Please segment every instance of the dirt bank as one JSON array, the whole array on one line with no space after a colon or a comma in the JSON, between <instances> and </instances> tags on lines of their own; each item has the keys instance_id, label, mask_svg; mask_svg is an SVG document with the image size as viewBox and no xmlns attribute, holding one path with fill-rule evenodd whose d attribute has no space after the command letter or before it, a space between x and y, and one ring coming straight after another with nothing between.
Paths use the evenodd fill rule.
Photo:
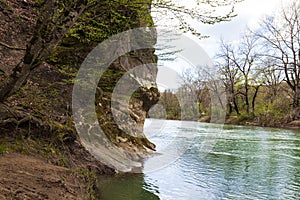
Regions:
<instances>
[{"instance_id":1,"label":"dirt bank","mask_svg":"<svg viewBox=\"0 0 300 200\"><path fill-rule=\"evenodd\" d=\"M88 181L79 172L47 163L47 161L39 158L15 153L6 153L0 156L0 199L7 200L5 199L24 200L38 200L51 199L55 200L74 199L88 199L87 188L89 185Z\"/></svg>"}]
</instances>

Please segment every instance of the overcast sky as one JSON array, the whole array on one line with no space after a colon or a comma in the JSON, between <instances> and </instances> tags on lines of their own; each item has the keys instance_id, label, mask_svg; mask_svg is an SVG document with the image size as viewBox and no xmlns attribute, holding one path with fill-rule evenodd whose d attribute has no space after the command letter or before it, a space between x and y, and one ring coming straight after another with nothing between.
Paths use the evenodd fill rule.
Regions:
<instances>
[{"instance_id":1,"label":"overcast sky","mask_svg":"<svg viewBox=\"0 0 300 200\"><path fill-rule=\"evenodd\" d=\"M230 21L212 25L206 25L200 24L197 26L199 31L204 34L210 36L210 38L201 40L200 43L202 47L206 50L208 54L212 57L214 56L215 52L218 48L218 43L221 37L226 41L236 41L240 39L241 34L245 31L247 27L252 28L252 29L258 26L259 22L265 14L272 15L280 8L282 4L289 2L291 0L246 0L242 2L235 5L235 13L239 15Z\"/></svg>"},{"instance_id":2,"label":"overcast sky","mask_svg":"<svg viewBox=\"0 0 300 200\"><path fill-rule=\"evenodd\" d=\"M200 32L205 35L211 36L207 39L198 40L193 36L188 36L194 39L195 42L199 44L208 55L212 59L218 51L219 42L221 38L228 42L237 42L245 31L247 27L253 29L258 26L259 22L264 15L272 15L283 5L293 0L245 0L235 5L235 13L238 15L230 21L212 25L205 25L198 22L193 22L193 26ZM183 59L178 59L174 62L159 62L159 68L157 82L161 91L167 88L177 88L180 84L180 77L182 73L179 69L183 69L183 65L187 65ZM163 21L162 17L156 20L154 16L154 21L157 20ZM161 24L168 23L169 22L164 22Z\"/></svg>"}]
</instances>

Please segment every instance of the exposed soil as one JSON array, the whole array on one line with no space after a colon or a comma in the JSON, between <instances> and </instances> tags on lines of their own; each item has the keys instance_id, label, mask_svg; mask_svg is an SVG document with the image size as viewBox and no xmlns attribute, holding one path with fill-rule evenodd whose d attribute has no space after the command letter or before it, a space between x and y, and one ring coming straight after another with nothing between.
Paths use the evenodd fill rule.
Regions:
<instances>
[{"instance_id":1,"label":"exposed soil","mask_svg":"<svg viewBox=\"0 0 300 200\"><path fill-rule=\"evenodd\" d=\"M299 130L300 128L300 120L295 120L291 122L290 122L287 127L294 129L295 129Z\"/></svg>"},{"instance_id":2,"label":"exposed soil","mask_svg":"<svg viewBox=\"0 0 300 200\"><path fill-rule=\"evenodd\" d=\"M84 179L74 172L69 169L63 167L55 166L46 162L46 161L38 158L14 153L6 153L0 157L0 199L16 199L24 200L51 199L55 200L62 199L86 199L85 188L86 188Z\"/></svg>"}]
</instances>

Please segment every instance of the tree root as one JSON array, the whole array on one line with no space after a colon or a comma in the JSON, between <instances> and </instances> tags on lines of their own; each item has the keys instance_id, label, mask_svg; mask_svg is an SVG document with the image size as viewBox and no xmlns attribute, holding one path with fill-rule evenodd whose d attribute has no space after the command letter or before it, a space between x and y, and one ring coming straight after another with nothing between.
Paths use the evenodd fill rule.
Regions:
<instances>
[{"instance_id":1,"label":"tree root","mask_svg":"<svg viewBox=\"0 0 300 200\"><path fill-rule=\"evenodd\" d=\"M27 116L19 120L15 118L10 118L2 120L0 120L0 126L4 126L10 124L15 124L17 127L20 126L20 125L28 122L28 123L37 125L39 127L43 125L43 123L38 119L32 116Z\"/></svg>"},{"instance_id":2,"label":"tree root","mask_svg":"<svg viewBox=\"0 0 300 200\"><path fill-rule=\"evenodd\" d=\"M0 70L0 74L2 74L6 75L5 70L4 72L1 68Z\"/></svg>"},{"instance_id":3,"label":"tree root","mask_svg":"<svg viewBox=\"0 0 300 200\"><path fill-rule=\"evenodd\" d=\"M13 50L26 50L26 48L24 48L12 46L0 41L0 45Z\"/></svg>"},{"instance_id":4,"label":"tree root","mask_svg":"<svg viewBox=\"0 0 300 200\"><path fill-rule=\"evenodd\" d=\"M0 119L0 126L5 126L11 124L16 125L16 127L20 126L20 125L25 123L37 125L35 126L40 127L44 125L42 121L35 117L27 113L23 113L22 111L18 111L14 110L13 112L10 108L10 110L8 110L11 115L9 118L9 116L4 119Z\"/></svg>"}]
</instances>

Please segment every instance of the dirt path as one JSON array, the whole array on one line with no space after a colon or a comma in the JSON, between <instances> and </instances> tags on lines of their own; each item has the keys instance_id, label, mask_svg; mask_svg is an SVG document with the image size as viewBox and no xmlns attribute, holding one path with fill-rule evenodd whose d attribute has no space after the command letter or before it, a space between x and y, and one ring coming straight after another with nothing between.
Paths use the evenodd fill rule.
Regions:
<instances>
[{"instance_id":1,"label":"dirt path","mask_svg":"<svg viewBox=\"0 0 300 200\"><path fill-rule=\"evenodd\" d=\"M40 200L49 199L54 200L73 199L85 199L84 189L78 185L84 184L82 179L80 177L76 177L69 169L52 165L41 159L29 156L13 153L9 154L0 155L0 200L12 199L15 200L33 200L42 199Z\"/></svg>"}]
</instances>

